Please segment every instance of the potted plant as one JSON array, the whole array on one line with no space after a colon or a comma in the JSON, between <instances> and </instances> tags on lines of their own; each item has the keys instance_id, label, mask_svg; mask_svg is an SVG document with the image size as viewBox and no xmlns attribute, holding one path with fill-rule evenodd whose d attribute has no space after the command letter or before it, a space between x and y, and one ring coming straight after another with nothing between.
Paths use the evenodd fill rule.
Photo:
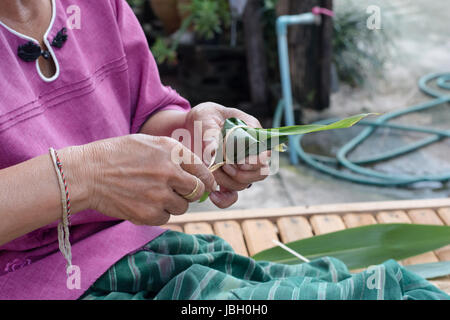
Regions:
<instances>
[{"instance_id":1,"label":"potted plant","mask_svg":"<svg viewBox=\"0 0 450 320\"><path fill-rule=\"evenodd\" d=\"M230 45L230 37L231 13L228 0L178 0L177 7L179 16L183 17L179 29L169 37L164 35L157 37L152 47L152 52L159 65L176 65L178 81L182 87L183 94L193 103L201 102L207 100L213 100L226 105L235 105L240 102L248 100L248 82L245 76L246 64L246 57L242 41L235 46ZM191 41L182 41L187 37Z\"/></svg>"},{"instance_id":2,"label":"potted plant","mask_svg":"<svg viewBox=\"0 0 450 320\"><path fill-rule=\"evenodd\" d=\"M224 31L228 28L230 24L231 16L228 4L228 0L171 0L172 4L171 10L164 10L164 5L155 10L160 1L164 2L165 0L151 0L153 10L164 24L163 20L169 20L169 16L173 17L176 15L179 19L176 24L174 18L171 27L177 27L177 32L170 37L164 36L157 37L156 41L152 48L153 53L159 64L161 64L167 61L172 62L176 57L176 52L180 43L181 38L188 33L193 33L196 44L218 44L220 37L225 35Z\"/></svg>"}]
</instances>

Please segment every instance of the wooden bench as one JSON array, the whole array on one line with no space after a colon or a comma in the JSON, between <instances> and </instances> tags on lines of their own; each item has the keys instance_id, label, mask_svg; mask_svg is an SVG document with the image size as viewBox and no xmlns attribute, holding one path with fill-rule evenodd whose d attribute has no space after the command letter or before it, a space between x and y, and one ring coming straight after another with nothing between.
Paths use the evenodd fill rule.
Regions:
<instances>
[{"instance_id":1,"label":"wooden bench","mask_svg":"<svg viewBox=\"0 0 450 320\"><path fill-rule=\"evenodd\" d=\"M185 214L181 216L174 216L165 227L174 230L194 234L214 234L224 238L240 255L251 256L261 251L275 246L273 239L286 243L308 237L349 228L378 223L404 223L450 225L450 199L432 199L428 200L416 200L377 202L353 203L264 209L217 211ZM426 263L442 261L450 261L450 245L442 248L400 261L404 265ZM431 281L437 286L450 294L450 276Z\"/></svg>"}]
</instances>

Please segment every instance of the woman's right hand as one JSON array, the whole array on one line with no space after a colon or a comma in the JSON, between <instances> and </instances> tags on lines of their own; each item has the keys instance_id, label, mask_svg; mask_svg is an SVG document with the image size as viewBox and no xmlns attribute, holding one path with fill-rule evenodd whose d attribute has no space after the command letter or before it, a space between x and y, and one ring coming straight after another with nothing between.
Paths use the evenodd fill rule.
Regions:
<instances>
[{"instance_id":1,"label":"woman's right hand","mask_svg":"<svg viewBox=\"0 0 450 320\"><path fill-rule=\"evenodd\" d=\"M130 221L135 224L142 225L162 225L168 222L170 215L180 215L187 211L190 202L181 195L188 195L195 189L198 178L199 186L195 196L191 201L197 201L205 191L213 192L217 187L214 177L200 159L193 153L176 140L166 137L158 137L140 134L126 136L104 140L81 146L86 167L83 174L88 177L86 187L89 192L89 207L109 216ZM179 163L171 158L174 148L182 151L183 158L192 160Z\"/></svg>"}]
</instances>

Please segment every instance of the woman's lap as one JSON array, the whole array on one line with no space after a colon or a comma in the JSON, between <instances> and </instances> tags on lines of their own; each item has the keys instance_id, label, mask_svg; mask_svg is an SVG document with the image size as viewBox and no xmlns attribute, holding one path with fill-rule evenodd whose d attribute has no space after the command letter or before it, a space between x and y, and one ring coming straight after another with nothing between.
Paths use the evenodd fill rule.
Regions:
<instances>
[{"instance_id":1,"label":"woman's lap","mask_svg":"<svg viewBox=\"0 0 450 320\"><path fill-rule=\"evenodd\" d=\"M297 265L285 265L266 262L257 262L250 258L237 255L225 241L215 235L192 235L171 231L167 231L141 249L124 257L99 278L81 299L161 299L165 300L182 299L352 299L444 299L449 297L420 277L407 271L394 261L391 260L358 274L350 274L344 264L338 260L328 257Z\"/></svg>"}]
</instances>

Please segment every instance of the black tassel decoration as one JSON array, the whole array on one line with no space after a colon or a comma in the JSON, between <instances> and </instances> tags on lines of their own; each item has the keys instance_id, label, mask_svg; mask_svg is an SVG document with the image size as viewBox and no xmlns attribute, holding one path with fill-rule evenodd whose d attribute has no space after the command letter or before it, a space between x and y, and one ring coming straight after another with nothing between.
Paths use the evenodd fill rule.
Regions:
<instances>
[{"instance_id":1,"label":"black tassel decoration","mask_svg":"<svg viewBox=\"0 0 450 320\"><path fill-rule=\"evenodd\" d=\"M41 48L38 45L31 41L29 41L29 42L25 44L18 47L18 56L23 60L27 62L31 62L36 60L41 56L42 52Z\"/></svg>"},{"instance_id":2,"label":"black tassel decoration","mask_svg":"<svg viewBox=\"0 0 450 320\"><path fill-rule=\"evenodd\" d=\"M18 46L18 56L23 60L27 62L32 62L37 60L41 55L45 59L49 59L51 56L49 51L45 50L41 50L41 47L33 41L30 41L25 44ZM58 48L62 48L68 37L67 33L66 35L67 30L64 26L57 34L53 40L51 44L54 47Z\"/></svg>"},{"instance_id":3,"label":"black tassel decoration","mask_svg":"<svg viewBox=\"0 0 450 320\"><path fill-rule=\"evenodd\" d=\"M62 48L68 37L67 33L66 35L67 29L64 27L59 31L53 40L51 44L54 47L58 48Z\"/></svg>"}]
</instances>

